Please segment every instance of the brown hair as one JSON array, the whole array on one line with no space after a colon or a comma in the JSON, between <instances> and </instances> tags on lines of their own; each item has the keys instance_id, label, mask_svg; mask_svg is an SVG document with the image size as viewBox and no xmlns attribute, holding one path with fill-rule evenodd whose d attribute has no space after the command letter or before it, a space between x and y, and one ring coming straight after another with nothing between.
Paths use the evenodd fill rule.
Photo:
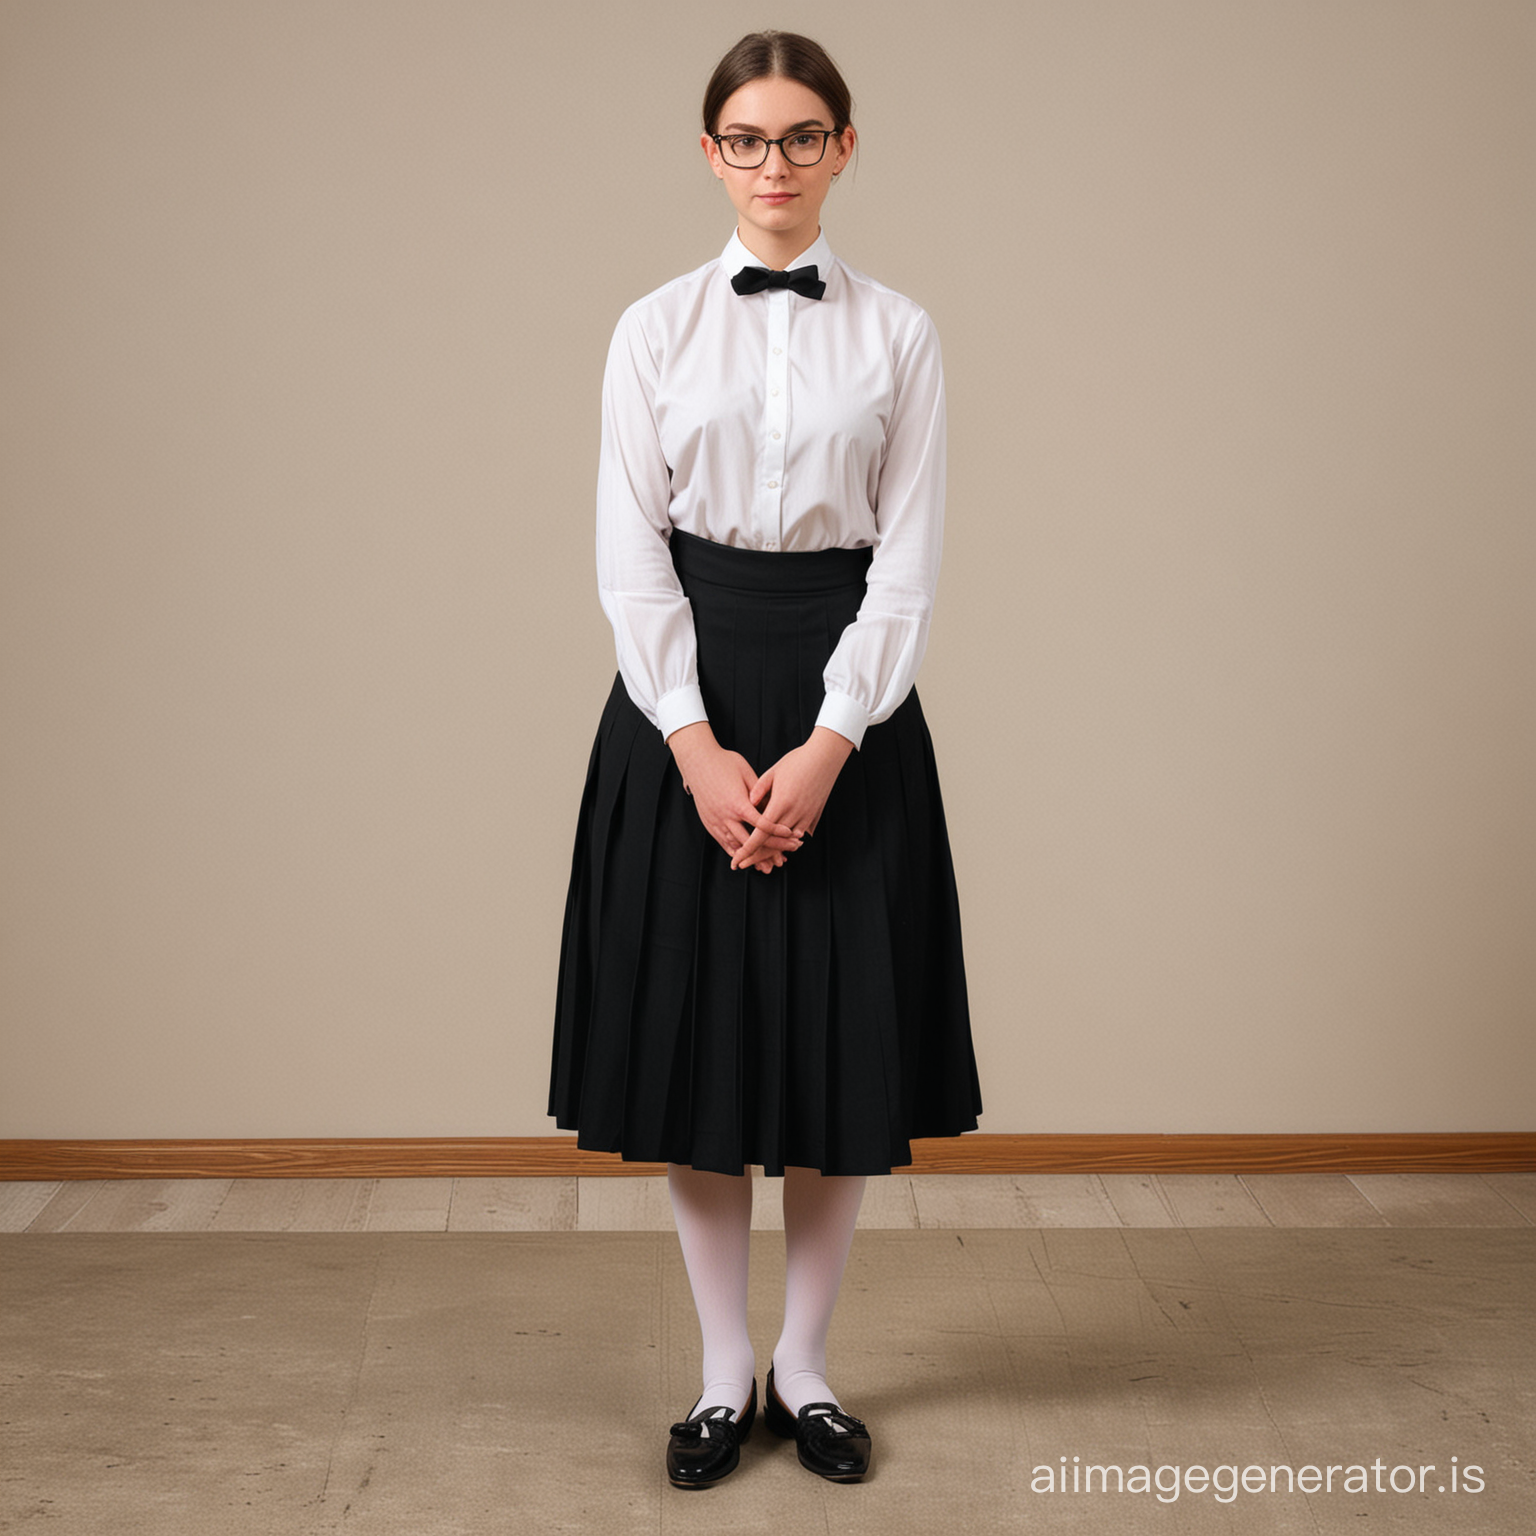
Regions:
<instances>
[{"instance_id":1,"label":"brown hair","mask_svg":"<svg viewBox=\"0 0 1536 1536\"><path fill-rule=\"evenodd\" d=\"M703 125L706 135L714 133L727 100L736 90L753 81L766 78L784 78L800 83L818 94L831 112L833 129L840 134L851 122L852 102L849 90L835 63L818 43L800 34L771 30L745 35L721 59L710 78L703 101Z\"/></svg>"}]
</instances>

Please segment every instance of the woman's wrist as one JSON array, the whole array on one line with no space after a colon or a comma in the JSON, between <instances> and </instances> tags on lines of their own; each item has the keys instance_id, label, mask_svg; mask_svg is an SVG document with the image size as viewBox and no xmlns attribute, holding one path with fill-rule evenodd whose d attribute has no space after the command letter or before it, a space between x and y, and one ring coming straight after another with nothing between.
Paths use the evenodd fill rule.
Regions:
<instances>
[{"instance_id":1,"label":"woman's wrist","mask_svg":"<svg viewBox=\"0 0 1536 1536\"><path fill-rule=\"evenodd\" d=\"M718 745L708 720L701 720L679 728L666 738L666 743L682 776L685 788L690 787L692 769L710 752L718 750Z\"/></svg>"},{"instance_id":2,"label":"woman's wrist","mask_svg":"<svg viewBox=\"0 0 1536 1536\"><path fill-rule=\"evenodd\" d=\"M807 744L814 748L829 761L833 762L840 768L854 749L854 744L850 739L829 727L817 725L813 730Z\"/></svg>"}]
</instances>

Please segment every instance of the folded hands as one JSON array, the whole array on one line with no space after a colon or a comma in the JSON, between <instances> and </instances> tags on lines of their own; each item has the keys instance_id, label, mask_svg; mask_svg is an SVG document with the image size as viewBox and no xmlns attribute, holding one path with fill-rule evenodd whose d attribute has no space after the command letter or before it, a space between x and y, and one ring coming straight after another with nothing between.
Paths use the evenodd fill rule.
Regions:
<instances>
[{"instance_id":1,"label":"folded hands","mask_svg":"<svg viewBox=\"0 0 1536 1536\"><path fill-rule=\"evenodd\" d=\"M700 721L675 731L667 741L705 829L730 858L733 870L754 868L765 874L782 865L816 830L837 776L854 747L848 739L825 727L816 727L805 743L791 750L759 776L741 754L719 746L707 721Z\"/></svg>"}]
</instances>

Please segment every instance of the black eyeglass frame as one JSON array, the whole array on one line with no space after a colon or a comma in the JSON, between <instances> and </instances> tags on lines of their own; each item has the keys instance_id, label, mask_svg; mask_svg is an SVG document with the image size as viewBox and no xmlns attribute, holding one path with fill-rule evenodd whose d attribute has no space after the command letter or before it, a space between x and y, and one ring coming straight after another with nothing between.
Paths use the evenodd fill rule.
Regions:
<instances>
[{"instance_id":1,"label":"black eyeglass frame","mask_svg":"<svg viewBox=\"0 0 1536 1536\"><path fill-rule=\"evenodd\" d=\"M771 147L778 146L785 161L796 168L807 168L819 164L824 159L827 146L831 137L839 137L843 130L822 130L803 128L779 138L769 139L757 134L714 134L710 135L726 164L737 169L755 169L766 163ZM726 141L740 138L759 138L765 144L761 160L748 165L739 163L725 156L723 145ZM821 134L823 141L820 151L813 161L801 162L791 159L784 148L786 140L812 134Z\"/></svg>"}]
</instances>

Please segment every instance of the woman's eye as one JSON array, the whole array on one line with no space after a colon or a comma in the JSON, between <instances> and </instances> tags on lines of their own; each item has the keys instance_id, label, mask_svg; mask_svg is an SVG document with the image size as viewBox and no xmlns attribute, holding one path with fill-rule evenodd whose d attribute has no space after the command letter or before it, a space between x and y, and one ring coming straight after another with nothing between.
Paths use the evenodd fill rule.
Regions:
<instances>
[{"instance_id":1,"label":"woman's eye","mask_svg":"<svg viewBox=\"0 0 1536 1536\"><path fill-rule=\"evenodd\" d=\"M796 148L809 148L814 146L815 140L818 135L811 133L803 133L794 136L793 142Z\"/></svg>"},{"instance_id":2,"label":"woman's eye","mask_svg":"<svg viewBox=\"0 0 1536 1536\"><path fill-rule=\"evenodd\" d=\"M734 149L739 153L756 153L761 145L761 140L757 136L743 135L735 138L731 141Z\"/></svg>"}]
</instances>

